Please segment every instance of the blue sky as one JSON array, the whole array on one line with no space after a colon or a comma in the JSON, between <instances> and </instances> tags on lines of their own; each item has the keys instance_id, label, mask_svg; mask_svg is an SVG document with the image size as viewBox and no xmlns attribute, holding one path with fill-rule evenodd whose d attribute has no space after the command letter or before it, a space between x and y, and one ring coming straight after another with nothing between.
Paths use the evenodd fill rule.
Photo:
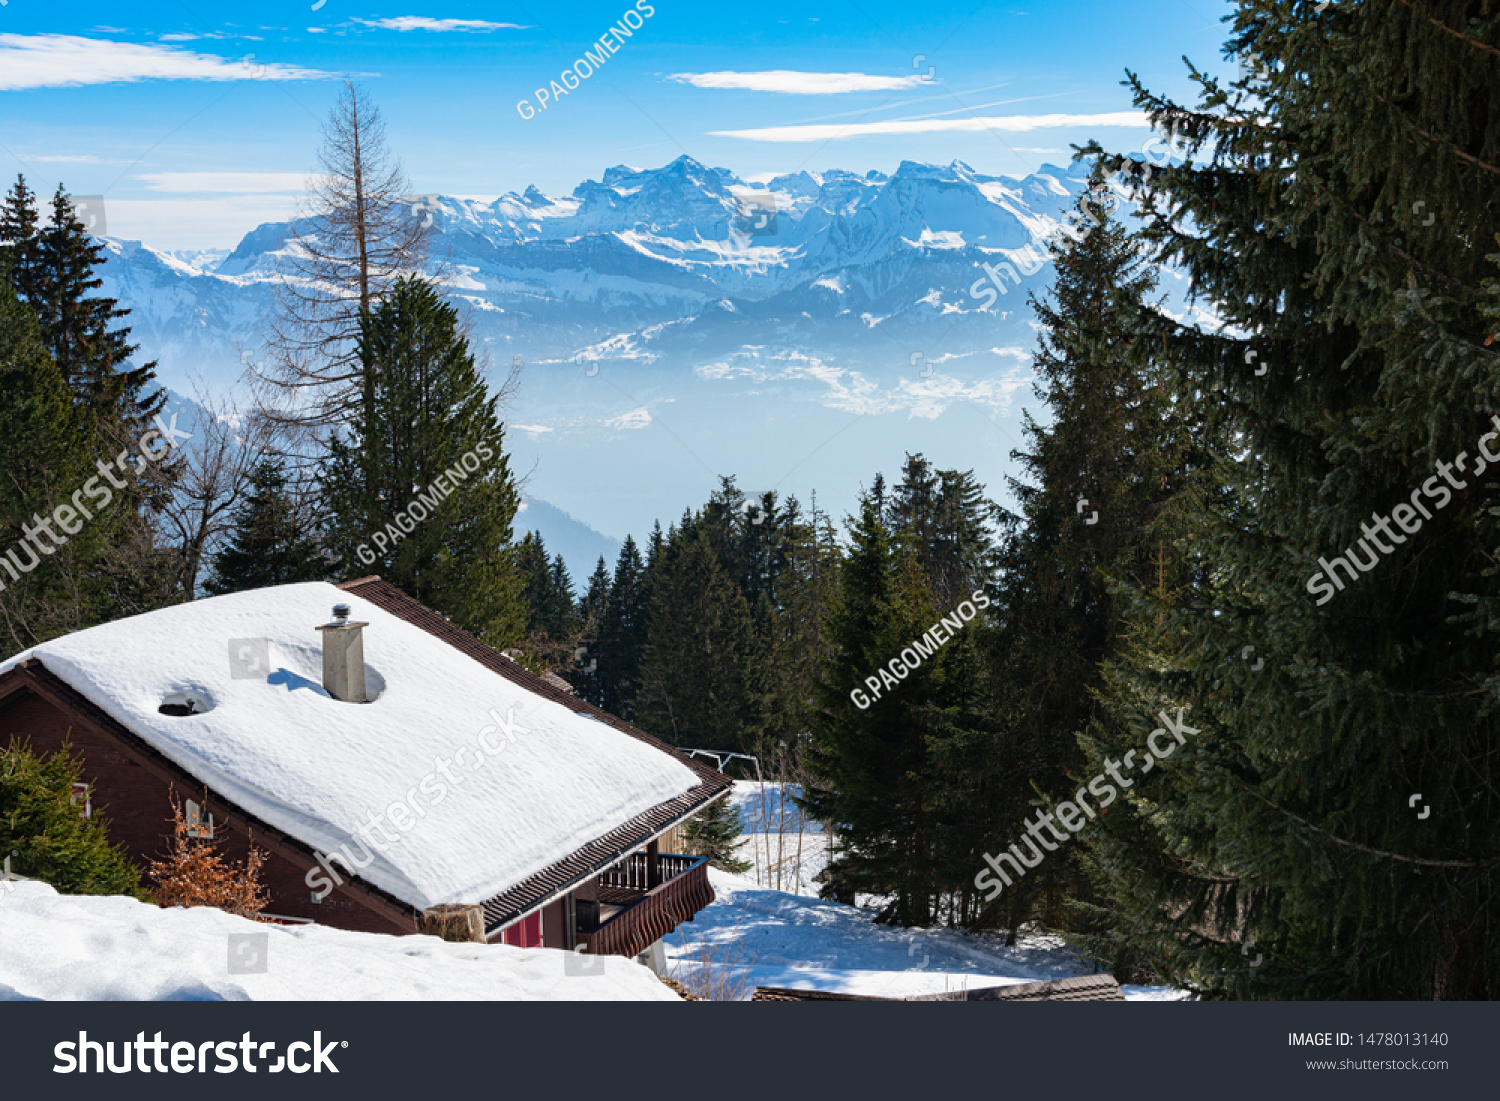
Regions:
<instances>
[{"instance_id":1,"label":"blue sky","mask_svg":"<svg viewBox=\"0 0 1500 1101\"><path fill-rule=\"evenodd\" d=\"M804 169L894 170L902 160L969 163L983 173L1026 173L1046 162L1067 163L1070 144L1097 137L1109 148L1136 149L1148 138L1119 82L1127 65L1157 91L1190 96L1180 57L1222 74L1232 67L1220 55L1229 3L1184 0L992 4L765 0L736 4L643 0L638 27L600 70L531 118L522 118L520 100L531 104L632 7L624 0L565 4L338 0L244 3L9 0L0 7L0 172L8 185L18 171L45 193L62 181L74 195L104 194L110 234L171 249L231 247L255 225L284 217L315 161L321 123L345 75L364 83L386 116L389 139L418 192L492 197L534 184L549 194L563 194L615 163L655 168L683 154L753 179Z\"/></svg>"}]
</instances>

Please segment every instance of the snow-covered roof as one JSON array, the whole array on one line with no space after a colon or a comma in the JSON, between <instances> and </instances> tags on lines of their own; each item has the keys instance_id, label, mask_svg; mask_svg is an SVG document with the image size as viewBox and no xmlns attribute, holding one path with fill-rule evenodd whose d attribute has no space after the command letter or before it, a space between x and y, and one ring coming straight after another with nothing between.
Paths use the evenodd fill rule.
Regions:
<instances>
[{"instance_id":1,"label":"snow-covered roof","mask_svg":"<svg viewBox=\"0 0 1500 1101\"><path fill-rule=\"evenodd\" d=\"M414 907L483 902L663 802L676 798L700 783L694 772L667 753L581 713L529 692L420 628L330 584L318 582L274 587L191 602L89 629L46 643L0 664L0 672L31 657L223 798L324 854L342 849L358 859L374 858L358 875ZM322 687L321 626L338 602L351 605L353 620L364 621L364 655L372 703L354 704L334 700ZM161 715L161 703L178 692L202 702L203 714ZM264 638L270 671L253 669ZM385 817L401 801L412 809Z\"/></svg>"}]
</instances>

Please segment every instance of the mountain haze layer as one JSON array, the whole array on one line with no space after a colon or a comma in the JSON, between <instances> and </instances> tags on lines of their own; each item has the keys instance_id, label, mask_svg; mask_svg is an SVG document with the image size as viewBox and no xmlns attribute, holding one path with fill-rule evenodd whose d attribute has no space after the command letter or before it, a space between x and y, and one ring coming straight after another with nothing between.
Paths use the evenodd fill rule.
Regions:
<instances>
[{"instance_id":1,"label":"mountain haze layer","mask_svg":"<svg viewBox=\"0 0 1500 1101\"><path fill-rule=\"evenodd\" d=\"M613 167L565 197L548 197L534 187L487 202L436 196L412 199L413 216L432 221L435 257L446 265L445 290L470 316L475 339L498 372L517 362L523 366L523 390L507 416L518 469L533 471L528 491L618 539L702 501L721 476L734 475L744 490L789 492L841 514L877 470L894 471L906 451L922 451L945 466L972 467L996 494L1018 440L1016 400L1029 401L1034 324L1024 294L1044 289L1052 268L1039 241L1063 225L1086 181L1086 166L1047 167L1027 177L990 177L958 161L943 167L906 162L894 173L803 172L753 184L683 156L658 170ZM215 388L232 387L246 365L258 361L291 224L268 224L251 231L232 253L167 254L138 243L109 240L105 290L132 310L133 337L159 365L162 382L189 393L198 379Z\"/></svg>"}]
</instances>

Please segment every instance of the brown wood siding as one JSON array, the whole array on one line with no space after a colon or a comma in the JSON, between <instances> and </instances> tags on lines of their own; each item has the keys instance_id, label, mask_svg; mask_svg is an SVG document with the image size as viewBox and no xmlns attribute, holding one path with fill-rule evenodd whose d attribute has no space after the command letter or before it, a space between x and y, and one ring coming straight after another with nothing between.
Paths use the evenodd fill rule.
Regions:
<instances>
[{"instance_id":1,"label":"brown wood siding","mask_svg":"<svg viewBox=\"0 0 1500 1101\"><path fill-rule=\"evenodd\" d=\"M141 869L143 886L151 887L146 871L152 859L165 855L172 843L171 795L200 802L214 818L215 835L226 858L243 861L252 842L268 854L261 876L270 896L267 911L349 930L380 933L410 933L414 928L372 908L348 889L334 891L320 903L314 903L304 877L314 863L309 852L301 860L283 844L274 844L269 828L261 830L195 782L184 772L168 778L163 767L150 768L139 752L90 716L79 714L19 683L22 673L7 674L9 693L0 697L0 745L28 742L35 753L51 755L68 743L82 760L82 777L92 785L92 813L108 818L108 835Z\"/></svg>"}]
</instances>

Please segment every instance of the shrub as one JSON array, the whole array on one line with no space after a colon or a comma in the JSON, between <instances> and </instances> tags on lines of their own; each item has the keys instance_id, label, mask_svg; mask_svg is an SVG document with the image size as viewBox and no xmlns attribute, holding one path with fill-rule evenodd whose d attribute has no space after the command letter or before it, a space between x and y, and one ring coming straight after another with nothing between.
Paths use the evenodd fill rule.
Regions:
<instances>
[{"instance_id":1,"label":"shrub","mask_svg":"<svg viewBox=\"0 0 1500 1101\"><path fill-rule=\"evenodd\" d=\"M218 841L192 836L180 801L174 794L172 801L174 831L172 850L165 858L151 863L150 874L155 884L154 899L161 907L214 907L242 917L255 918L269 901L268 893L258 877L267 855L252 846L243 865L232 864L218 850Z\"/></svg>"},{"instance_id":2,"label":"shrub","mask_svg":"<svg viewBox=\"0 0 1500 1101\"><path fill-rule=\"evenodd\" d=\"M0 750L0 858L9 857L13 873L48 883L61 893L92 895L120 894L141 897L140 872L120 847L109 844L107 819L96 812L85 819L74 800L75 784L81 783L81 758L74 755L69 744L45 759L32 752L28 743L14 743Z\"/></svg>"}]
</instances>

